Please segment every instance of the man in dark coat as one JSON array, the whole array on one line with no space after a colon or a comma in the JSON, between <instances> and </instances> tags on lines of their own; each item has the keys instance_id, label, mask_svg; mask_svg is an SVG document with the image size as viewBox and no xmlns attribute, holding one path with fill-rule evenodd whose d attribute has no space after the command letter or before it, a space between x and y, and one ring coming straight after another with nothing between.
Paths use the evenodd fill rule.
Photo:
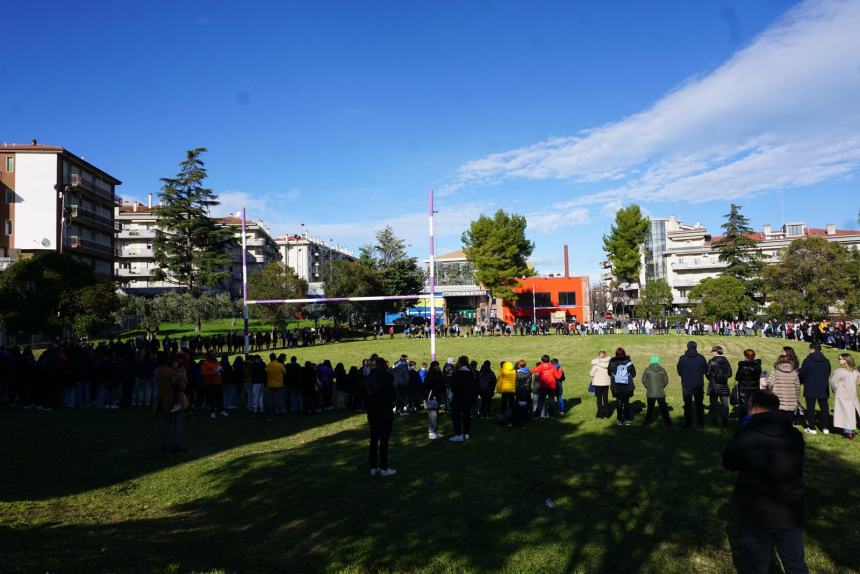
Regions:
<instances>
[{"instance_id":1,"label":"man in dark coat","mask_svg":"<svg viewBox=\"0 0 860 574\"><path fill-rule=\"evenodd\" d=\"M818 427L824 434L829 434L829 411L828 400L830 392L829 381L831 373L831 364L821 351L821 344L812 342L809 347L809 355L804 359L799 371L799 375L803 390L806 406L807 425L806 432L813 434L817 434L816 428L815 409L817 402L820 419Z\"/></svg>"},{"instance_id":2,"label":"man in dark coat","mask_svg":"<svg viewBox=\"0 0 860 574\"><path fill-rule=\"evenodd\" d=\"M726 469L739 472L734 491L734 499L737 506L740 525L739 541L740 545L739 571L767 574L773 548L776 547L786 574L807 574L808 569L805 563L802 532L803 514L803 488L802 483L804 452L804 441L801 433L792 426L791 420L779 413L779 398L767 391L756 391L750 399L749 410L751 417L745 427L738 431L723 453L723 462Z\"/></svg>"},{"instance_id":3,"label":"man in dark coat","mask_svg":"<svg viewBox=\"0 0 860 574\"><path fill-rule=\"evenodd\" d=\"M471 369L468 357L462 355L457 362L457 369L454 374L451 386L452 395L451 404L451 416L455 434L448 440L454 442L463 442L469 439L472 421L471 416L472 406L475 402L478 392L478 387L474 374Z\"/></svg>"},{"instance_id":4,"label":"man in dark coat","mask_svg":"<svg viewBox=\"0 0 860 574\"><path fill-rule=\"evenodd\" d=\"M718 345L711 349L712 358L708 362L706 375L709 382L708 392L711 405L711 418L716 426L721 418L723 427L728 427L730 390L728 382L733 373L730 364L724 355L722 347Z\"/></svg>"},{"instance_id":5,"label":"man in dark coat","mask_svg":"<svg viewBox=\"0 0 860 574\"><path fill-rule=\"evenodd\" d=\"M690 428L692 423L694 408L697 428L704 428L704 407L703 403L704 387L704 379L707 369L706 359L697 351L697 345L695 341L688 341L686 353L680 357L676 367L681 380L684 405L685 423L684 428Z\"/></svg>"},{"instance_id":6,"label":"man in dark coat","mask_svg":"<svg viewBox=\"0 0 860 574\"><path fill-rule=\"evenodd\" d=\"M388 466L388 443L392 431L393 415L393 409L395 401L394 379L386 361L381 357L376 359L375 365L370 374L367 398L367 415L371 433L369 454L370 472L371 476L392 476L397 472Z\"/></svg>"}]
</instances>

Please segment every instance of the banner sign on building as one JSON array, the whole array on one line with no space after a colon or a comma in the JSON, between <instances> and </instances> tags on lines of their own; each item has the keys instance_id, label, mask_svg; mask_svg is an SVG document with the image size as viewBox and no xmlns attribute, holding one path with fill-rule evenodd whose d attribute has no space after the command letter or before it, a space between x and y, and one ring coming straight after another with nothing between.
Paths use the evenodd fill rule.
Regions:
<instances>
[{"instance_id":1,"label":"banner sign on building","mask_svg":"<svg viewBox=\"0 0 860 574\"><path fill-rule=\"evenodd\" d=\"M551 323L565 323L567 319L566 312L562 310L563 311L554 311L551 315Z\"/></svg>"}]
</instances>

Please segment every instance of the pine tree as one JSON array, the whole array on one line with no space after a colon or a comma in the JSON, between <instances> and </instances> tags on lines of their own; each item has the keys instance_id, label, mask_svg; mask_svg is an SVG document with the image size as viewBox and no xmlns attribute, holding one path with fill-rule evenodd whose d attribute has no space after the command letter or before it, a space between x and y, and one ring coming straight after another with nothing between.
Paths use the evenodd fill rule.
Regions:
<instances>
[{"instance_id":1,"label":"pine tree","mask_svg":"<svg viewBox=\"0 0 860 574\"><path fill-rule=\"evenodd\" d=\"M159 267L155 274L156 278L177 284L191 291L204 287L215 287L230 276L229 272L224 269L231 261L228 248L234 241L232 231L217 224L209 215L210 208L218 205L217 196L211 189L202 186L207 175L204 163L200 156L207 148L196 148L187 152L187 157L180 165L180 171L175 178L162 178L161 204L154 210L160 221L153 247L155 260Z\"/></svg>"},{"instance_id":2,"label":"pine tree","mask_svg":"<svg viewBox=\"0 0 860 574\"><path fill-rule=\"evenodd\" d=\"M725 215L726 221L721 227L724 231L724 236L711 245L719 251L719 260L728 264L721 274L734 277L744 282L748 295L754 295L760 287L759 276L763 267L762 257L756 241L749 237L753 232L748 219L740 212L741 206L731 204L729 213Z\"/></svg>"},{"instance_id":3,"label":"pine tree","mask_svg":"<svg viewBox=\"0 0 860 574\"><path fill-rule=\"evenodd\" d=\"M372 295L411 295L420 293L424 285L424 272L418 267L417 258L407 255L406 241L395 236L391 226L386 226L383 230L377 231L375 244L361 246L357 264L371 272L373 278L363 273L355 274L355 281L361 279L367 285L355 287L359 290L366 290L372 287L377 291ZM404 301L389 301L375 306L382 312L392 312L404 309L410 304ZM327 281L326 293L329 294L329 283L333 285L341 281ZM350 266L341 266L341 270Z\"/></svg>"},{"instance_id":4,"label":"pine tree","mask_svg":"<svg viewBox=\"0 0 860 574\"><path fill-rule=\"evenodd\" d=\"M620 282L635 283L639 281L641 262L641 249L646 237L649 226L649 219L643 215L638 205L633 204L628 207L618 210L614 224L609 235L603 237L604 250L612 266L613 275Z\"/></svg>"},{"instance_id":5,"label":"pine tree","mask_svg":"<svg viewBox=\"0 0 860 574\"><path fill-rule=\"evenodd\" d=\"M508 214L500 208L492 218L482 215L470 224L469 230L463 233L461 238L465 255L474 266L476 281L496 297L509 302L516 298L513 289L517 284L517 279L534 275L533 271L526 263L534 248L534 244L526 238L525 231L527 224L525 217L517 214Z\"/></svg>"}]
</instances>

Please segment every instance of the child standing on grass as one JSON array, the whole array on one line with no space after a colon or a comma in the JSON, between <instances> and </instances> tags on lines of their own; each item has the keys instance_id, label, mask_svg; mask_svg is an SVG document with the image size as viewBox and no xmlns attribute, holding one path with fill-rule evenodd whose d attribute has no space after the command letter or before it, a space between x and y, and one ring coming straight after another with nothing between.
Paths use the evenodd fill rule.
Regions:
<instances>
[{"instance_id":1,"label":"child standing on grass","mask_svg":"<svg viewBox=\"0 0 860 574\"><path fill-rule=\"evenodd\" d=\"M659 356L655 355L651 357L649 366L644 371L642 377L642 382L646 389L647 410L644 422L646 426L652 423L655 403L659 406L662 419L667 427L672 426L667 406L665 388L668 383L668 372L659 364L660 360Z\"/></svg>"}]
</instances>

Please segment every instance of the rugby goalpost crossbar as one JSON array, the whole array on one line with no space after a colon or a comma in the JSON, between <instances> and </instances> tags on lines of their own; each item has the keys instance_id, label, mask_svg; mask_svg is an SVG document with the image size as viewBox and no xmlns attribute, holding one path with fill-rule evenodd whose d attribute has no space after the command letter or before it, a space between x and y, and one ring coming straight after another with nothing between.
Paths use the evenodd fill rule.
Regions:
<instances>
[{"instance_id":1,"label":"rugby goalpost crossbar","mask_svg":"<svg viewBox=\"0 0 860 574\"><path fill-rule=\"evenodd\" d=\"M430 335L431 361L436 361L436 335L435 331L436 319L435 262L435 232L433 190L429 189L429 293L406 295L312 298L272 300L248 300L246 209L242 207L241 214L242 248L242 282L244 351L246 355L250 353L249 338L249 305L292 304L313 304L392 301L415 300L426 298L430 298Z\"/></svg>"}]
</instances>

